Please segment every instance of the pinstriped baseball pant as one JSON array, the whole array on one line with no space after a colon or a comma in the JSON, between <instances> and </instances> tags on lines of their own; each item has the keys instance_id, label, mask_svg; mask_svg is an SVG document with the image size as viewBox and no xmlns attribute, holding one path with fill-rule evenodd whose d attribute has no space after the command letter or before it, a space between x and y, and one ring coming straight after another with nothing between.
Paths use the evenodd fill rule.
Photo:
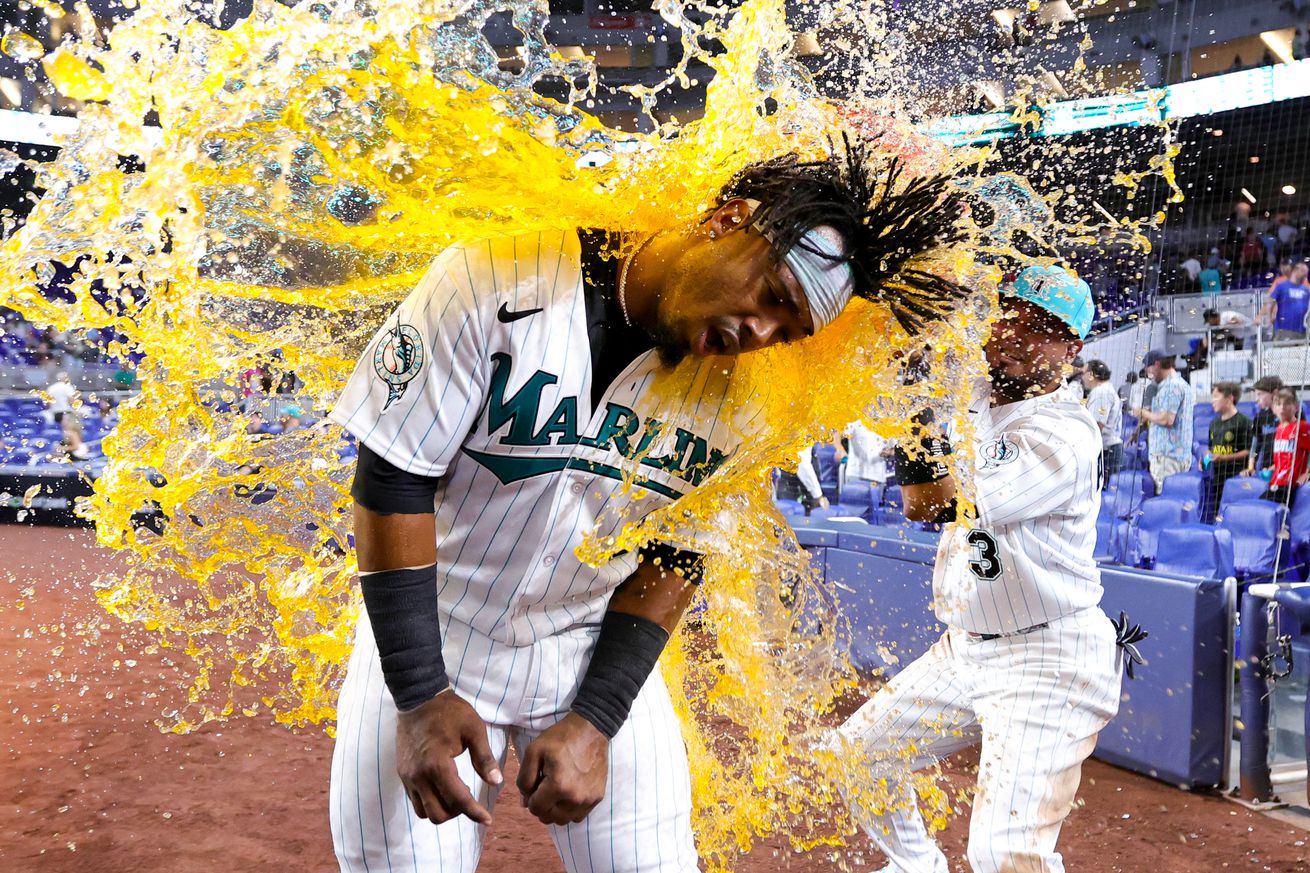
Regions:
<instances>
[{"instance_id":1,"label":"pinstriped baseball pant","mask_svg":"<svg viewBox=\"0 0 1310 873\"><path fill-rule=\"evenodd\" d=\"M886 854L896 873L948 873L947 860L927 831L906 775L943 757L981 742L978 785L971 812L968 858L973 873L1062 873L1065 865L1055 848L1060 828L1074 801L1084 759L1093 751L1098 733L1118 711L1121 664L1111 623L1098 608L1062 618L1048 627L1017 636L983 641L955 628L948 631L927 653L906 667L846 722L840 733L866 751L871 780L886 777L903 800L898 809L878 816L851 803L864 830Z\"/></svg>"},{"instance_id":2,"label":"pinstriped baseball pant","mask_svg":"<svg viewBox=\"0 0 1310 873\"><path fill-rule=\"evenodd\" d=\"M395 765L396 708L382 677L376 646L366 620L361 620L339 703L329 802L334 847L342 873L472 873L477 867L487 829L462 816L437 826L416 817L399 781ZM606 796L583 822L548 829L568 873L696 873L698 866L690 822L691 803L688 764L680 726L661 676L657 670L637 697L629 719L611 742ZM512 647L493 641L462 625L449 624L442 647L458 693L470 702L487 723L491 748L503 767L510 742L520 755L530 741L565 714L588 662L596 629L579 629L540 640L530 646ZM500 792L477 777L467 752L456 761L459 771L478 801L491 810ZM515 786L506 782L513 803L519 802Z\"/></svg>"}]
</instances>

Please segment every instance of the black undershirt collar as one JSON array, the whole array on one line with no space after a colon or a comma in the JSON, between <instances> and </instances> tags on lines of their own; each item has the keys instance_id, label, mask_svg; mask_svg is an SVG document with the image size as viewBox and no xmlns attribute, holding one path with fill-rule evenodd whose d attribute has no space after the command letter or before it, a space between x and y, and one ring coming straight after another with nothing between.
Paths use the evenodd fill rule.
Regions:
<instances>
[{"instance_id":1,"label":"black undershirt collar","mask_svg":"<svg viewBox=\"0 0 1310 873\"><path fill-rule=\"evenodd\" d=\"M592 383L591 394L592 410L596 409L612 384L628 366L642 354L654 347L654 342L644 330L626 325L617 298L618 277L621 260L613 254L618 251L621 238L618 234L602 230L580 229L578 233L581 246L581 264L584 281L583 290L592 363Z\"/></svg>"}]
</instances>

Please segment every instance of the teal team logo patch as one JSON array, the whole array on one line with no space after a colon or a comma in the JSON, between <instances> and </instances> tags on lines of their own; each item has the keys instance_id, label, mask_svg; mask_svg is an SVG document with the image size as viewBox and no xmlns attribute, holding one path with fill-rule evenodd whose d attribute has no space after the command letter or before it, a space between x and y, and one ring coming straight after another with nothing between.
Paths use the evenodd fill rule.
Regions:
<instances>
[{"instance_id":1,"label":"teal team logo patch","mask_svg":"<svg viewBox=\"0 0 1310 873\"><path fill-rule=\"evenodd\" d=\"M388 385L388 398L383 408L384 412L405 393L407 386L420 372L424 362L424 349L421 337L415 328L407 324L398 324L379 344L374 355L374 373Z\"/></svg>"},{"instance_id":2,"label":"teal team logo patch","mask_svg":"<svg viewBox=\"0 0 1310 873\"><path fill-rule=\"evenodd\" d=\"M979 450L979 457L983 460L983 468L992 468L1006 465L1016 460L1019 452L1016 446L1002 436L986 444Z\"/></svg>"}]
</instances>

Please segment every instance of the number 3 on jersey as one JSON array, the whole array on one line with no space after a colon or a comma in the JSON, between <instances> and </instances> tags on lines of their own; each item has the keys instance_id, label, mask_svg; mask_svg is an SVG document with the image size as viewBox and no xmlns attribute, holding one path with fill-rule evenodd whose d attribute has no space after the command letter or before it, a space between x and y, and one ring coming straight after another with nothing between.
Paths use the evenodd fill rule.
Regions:
<instances>
[{"instance_id":1,"label":"number 3 on jersey","mask_svg":"<svg viewBox=\"0 0 1310 873\"><path fill-rule=\"evenodd\" d=\"M971 556L968 566L971 572L977 577L984 580L994 580L1002 574L1002 567L998 554L997 543L991 534L986 531L976 529L968 533L967 541L971 548Z\"/></svg>"}]
</instances>

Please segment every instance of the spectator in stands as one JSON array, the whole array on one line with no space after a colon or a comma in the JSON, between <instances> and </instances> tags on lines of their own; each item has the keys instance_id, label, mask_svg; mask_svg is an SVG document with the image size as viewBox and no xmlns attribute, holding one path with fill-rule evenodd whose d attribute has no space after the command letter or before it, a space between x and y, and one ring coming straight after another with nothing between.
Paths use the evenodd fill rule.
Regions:
<instances>
[{"instance_id":1,"label":"spectator in stands","mask_svg":"<svg viewBox=\"0 0 1310 873\"><path fill-rule=\"evenodd\" d=\"M1256 475L1272 470L1275 437L1279 422L1278 414L1272 409L1275 394L1284 387L1280 378L1276 376L1266 376L1255 382L1253 387L1256 397L1257 409L1252 428L1252 443L1247 465L1242 475Z\"/></svg>"},{"instance_id":2,"label":"spectator in stands","mask_svg":"<svg viewBox=\"0 0 1310 873\"><path fill-rule=\"evenodd\" d=\"M1253 275L1263 271L1265 254L1264 246L1254 227L1248 227L1242 242L1239 258L1240 269L1243 275Z\"/></svg>"},{"instance_id":3,"label":"spectator in stands","mask_svg":"<svg viewBox=\"0 0 1310 873\"><path fill-rule=\"evenodd\" d=\"M261 412L257 411L253 411L247 417L247 421L245 426L245 430L248 435L257 435L264 433L265 421Z\"/></svg>"},{"instance_id":4,"label":"spectator in stands","mask_svg":"<svg viewBox=\"0 0 1310 873\"><path fill-rule=\"evenodd\" d=\"M1070 371L1064 382L1064 389L1067 394L1074 399L1081 401L1085 398L1085 391L1083 377L1086 370L1086 365L1083 359L1079 356L1074 358L1070 364Z\"/></svg>"},{"instance_id":5,"label":"spectator in stands","mask_svg":"<svg viewBox=\"0 0 1310 873\"><path fill-rule=\"evenodd\" d=\"M1103 361L1093 360L1087 363L1083 378L1083 384L1087 390L1086 407L1098 424L1102 441L1101 465L1102 483L1107 484L1113 474L1118 472L1122 464L1123 450L1122 427L1122 400L1110 384L1111 374L1110 368Z\"/></svg>"},{"instance_id":6,"label":"spectator in stands","mask_svg":"<svg viewBox=\"0 0 1310 873\"><path fill-rule=\"evenodd\" d=\"M123 361L113 375L112 380L116 389L121 390L129 390L135 386L137 379L137 373L131 363Z\"/></svg>"},{"instance_id":7,"label":"spectator in stands","mask_svg":"<svg viewBox=\"0 0 1310 873\"><path fill-rule=\"evenodd\" d=\"M81 417L71 413L62 416L61 424L62 438L57 450L67 457L76 460L85 460L90 457L91 452L83 438L83 430Z\"/></svg>"},{"instance_id":8,"label":"spectator in stands","mask_svg":"<svg viewBox=\"0 0 1310 873\"><path fill-rule=\"evenodd\" d=\"M71 382L69 375L65 372L60 372L53 383L49 385L45 392L47 396L47 410L52 416L55 423L61 423L66 414L71 413L79 396L78 390Z\"/></svg>"},{"instance_id":9,"label":"spectator in stands","mask_svg":"<svg viewBox=\"0 0 1310 873\"><path fill-rule=\"evenodd\" d=\"M1232 310L1219 311L1212 308L1204 310L1203 319L1209 330L1216 348L1230 348L1242 349L1253 328L1253 320L1242 313Z\"/></svg>"},{"instance_id":10,"label":"spectator in stands","mask_svg":"<svg viewBox=\"0 0 1310 873\"><path fill-rule=\"evenodd\" d=\"M1200 274L1203 268L1202 264L1198 255L1193 254L1181 263L1181 272L1182 286L1179 290L1185 293L1197 291L1200 287Z\"/></svg>"},{"instance_id":11,"label":"spectator in stands","mask_svg":"<svg viewBox=\"0 0 1310 873\"><path fill-rule=\"evenodd\" d=\"M284 409L282 414L279 418L279 424L281 425L283 434L299 429L303 426L303 411L297 406L289 406Z\"/></svg>"},{"instance_id":12,"label":"spectator in stands","mask_svg":"<svg viewBox=\"0 0 1310 873\"><path fill-rule=\"evenodd\" d=\"M1273 455L1273 470L1270 480L1270 486L1263 497L1289 506L1294 489L1305 484L1310 477L1310 423L1301 417L1301 406L1295 392L1289 388L1281 388L1275 394L1273 407L1279 418L1279 426L1276 432Z\"/></svg>"},{"instance_id":13,"label":"spectator in stands","mask_svg":"<svg viewBox=\"0 0 1310 873\"><path fill-rule=\"evenodd\" d=\"M1206 294L1215 295L1222 293L1223 287L1222 272L1217 266L1209 265L1199 272L1199 277L1202 293ZM1212 256L1212 262L1216 259Z\"/></svg>"},{"instance_id":14,"label":"spectator in stands","mask_svg":"<svg viewBox=\"0 0 1310 873\"><path fill-rule=\"evenodd\" d=\"M1265 306L1263 317L1265 322L1274 326L1274 340L1304 340L1306 336L1306 316L1310 306L1310 288L1305 284L1308 271L1305 263L1297 263L1292 269L1288 279L1276 283Z\"/></svg>"},{"instance_id":15,"label":"spectator in stands","mask_svg":"<svg viewBox=\"0 0 1310 873\"><path fill-rule=\"evenodd\" d=\"M96 406L97 414L106 428L111 427L117 424L119 416L115 405L109 398L101 397L96 400Z\"/></svg>"},{"instance_id":16,"label":"spectator in stands","mask_svg":"<svg viewBox=\"0 0 1310 873\"><path fill-rule=\"evenodd\" d=\"M1136 402L1134 402L1134 393L1137 389L1137 385L1139 378L1136 373L1129 371L1126 375L1125 380L1118 389L1118 397L1120 398L1122 408L1126 410L1142 404L1140 398L1140 391Z\"/></svg>"},{"instance_id":17,"label":"spectator in stands","mask_svg":"<svg viewBox=\"0 0 1310 873\"><path fill-rule=\"evenodd\" d=\"M1150 470L1158 494L1166 477L1188 470L1192 467L1192 457L1194 395L1192 388L1176 373L1174 357L1159 350L1151 350L1145 358L1146 373L1157 386L1150 408L1135 408L1134 414L1149 425L1148 438L1148 453Z\"/></svg>"},{"instance_id":18,"label":"spectator in stands","mask_svg":"<svg viewBox=\"0 0 1310 873\"><path fill-rule=\"evenodd\" d=\"M809 446L801 452L796 476L799 480L801 488L799 499L805 508L807 513L815 508L827 508L829 504L827 498L823 495L819 476L817 463L814 456L813 446Z\"/></svg>"},{"instance_id":19,"label":"spectator in stands","mask_svg":"<svg viewBox=\"0 0 1310 873\"><path fill-rule=\"evenodd\" d=\"M885 486L890 476L890 465L894 452L894 444L859 422L855 422L848 429L848 449L845 460L845 476L847 481L862 480L879 487Z\"/></svg>"},{"instance_id":20,"label":"spectator in stands","mask_svg":"<svg viewBox=\"0 0 1310 873\"><path fill-rule=\"evenodd\" d=\"M1249 459L1252 436L1252 423L1236 406L1242 390L1238 384L1230 382L1221 382L1214 385L1211 392L1211 404L1216 414L1210 423L1208 460L1213 484L1211 490L1216 500L1222 495L1224 484L1231 478L1244 470Z\"/></svg>"}]
</instances>

